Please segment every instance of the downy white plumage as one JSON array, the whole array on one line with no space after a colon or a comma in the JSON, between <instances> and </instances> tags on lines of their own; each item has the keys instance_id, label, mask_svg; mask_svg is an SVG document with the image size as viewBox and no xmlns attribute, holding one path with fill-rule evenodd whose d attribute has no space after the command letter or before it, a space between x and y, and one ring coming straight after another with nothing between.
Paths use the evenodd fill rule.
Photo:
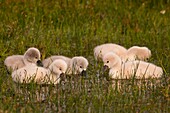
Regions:
<instances>
[{"instance_id":1,"label":"downy white plumage","mask_svg":"<svg viewBox=\"0 0 170 113\"><path fill-rule=\"evenodd\" d=\"M115 53L116 54L120 57L122 57L120 58L124 57L127 51L128 50L124 47L117 44L109 43L105 43L107 44L103 44L95 47L94 50L94 56L96 60L102 60L103 57L106 53L111 52Z\"/></svg>"},{"instance_id":2,"label":"downy white plumage","mask_svg":"<svg viewBox=\"0 0 170 113\"><path fill-rule=\"evenodd\" d=\"M145 60L151 57L151 50L150 50L146 47L132 46L132 47L128 49L126 54L125 57L124 56L122 60L125 62L126 61L133 61L138 59L139 60Z\"/></svg>"},{"instance_id":3,"label":"downy white plumage","mask_svg":"<svg viewBox=\"0 0 170 113\"><path fill-rule=\"evenodd\" d=\"M8 70L9 71L14 71L25 66L29 64L37 64L37 61L40 61L40 56L41 58L40 51L36 48L32 47L30 48L26 51L24 55L15 55L9 56L5 59L4 63Z\"/></svg>"},{"instance_id":4,"label":"downy white plumage","mask_svg":"<svg viewBox=\"0 0 170 113\"><path fill-rule=\"evenodd\" d=\"M58 84L60 81L60 77L66 72L67 66L66 62L60 59L55 60L51 65L50 65L48 69L41 67L39 67L35 64L29 64L17 70L16 70L12 73L12 77L15 82L22 83L27 83L34 82L38 84Z\"/></svg>"},{"instance_id":5,"label":"downy white plumage","mask_svg":"<svg viewBox=\"0 0 170 113\"><path fill-rule=\"evenodd\" d=\"M163 73L163 72L162 68L155 65L151 63L149 63L142 61L137 60L135 61L122 62L122 61L119 56L114 53L110 52L111 53L107 53L104 57L103 59L104 65L104 66L109 68L109 76L114 79L118 78L119 79L129 78L133 76L135 76L135 77L140 79L144 77L145 78L160 78Z\"/></svg>"},{"instance_id":6,"label":"downy white plumage","mask_svg":"<svg viewBox=\"0 0 170 113\"><path fill-rule=\"evenodd\" d=\"M61 59L65 61L67 63L68 67L67 72L65 73L70 74L80 74L84 75L86 72L88 65L89 64L87 59L81 56L77 56L72 58L70 58L63 56L52 56L48 58L44 60L43 59L43 64L45 68L48 68L51 63L55 60L57 59Z\"/></svg>"}]
</instances>

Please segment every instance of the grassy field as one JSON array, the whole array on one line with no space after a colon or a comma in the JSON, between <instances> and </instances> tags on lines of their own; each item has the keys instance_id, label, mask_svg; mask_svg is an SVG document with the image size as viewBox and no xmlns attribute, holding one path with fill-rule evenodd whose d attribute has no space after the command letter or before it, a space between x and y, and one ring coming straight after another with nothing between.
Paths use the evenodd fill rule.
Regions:
<instances>
[{"instance_id":1,"label":"grassy field","mask_svg":"<svg viewBox=\"0 0 170 113\"><path fill-rule=\"evenodd\" d=\"M47 113L51 112L102 113L120 113L166 113L170 112L170 78L169 80L170 72L170 0L160 0L106 0L0 0L0 67L0 112L43 112ZM71 57L78 55L81 55L87 58L89 62L88 73L88 78L74 77L56 86L46 86L33 84L25 85L15 84L7 73L3 62L6 57L15 54L23 54L28 48L33 46L38 48L42 55L42 59L52 55L63 55ZM102 64L96 65L93 55L93 48L100 44L107 43L109 42L119 44L127 48L128 48L134 45L143 46L147 46L152 52L152 57L148 61L160 66L164 69L164 75L160 81L155 80L141 81L133 79L118 81L108 81L104 78L99 78L95 75L102 72L100 71ZM117 85L121 84L121 88Z\"/></svg>"}]
</instances>

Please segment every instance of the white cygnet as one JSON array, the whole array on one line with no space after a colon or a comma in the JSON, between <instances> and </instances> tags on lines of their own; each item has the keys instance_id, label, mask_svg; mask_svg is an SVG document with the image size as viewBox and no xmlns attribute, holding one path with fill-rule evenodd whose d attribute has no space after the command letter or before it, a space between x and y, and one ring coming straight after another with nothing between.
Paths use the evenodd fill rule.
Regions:
<instances>
[{"instance_id":1,"label":"white cygnet","mask_svg":"<svg viewBox=\"0 0 170 113\"><path fill-rule=\"evenodd\" d=\"M26 66L14 71L12 74L13 81L17 82L18 83L27 83L34 82L38 84L58 84L60 81L60 77L64 75L63 74L66 72L67 66L67 65L65 61L60 59L55 60L51 65L50 65L48 69L42 67L38 67L36 64L32 64L26 65Z\"/></svg>"},{"instance_id":2,"label":"white cygnet","mask_svg":"<svg viewBox=\"0 0 170 113\"><path fill-rule=\"evenodd\" d=\"M44 67L47 68L50 66L53 61L57 59L61 59L65 61L67 64L68 66L71 60L71 58L63 56L59 56L58 54L58 56L56 55L54 56L52 56L47 58L42 61Z\"/></svg>"},{"instance_id":3,"label":"white cygnet","mask_svg":"<svg viewBox=\"0 0 170 113\"><path fill-rule=\"evenodd\" d=\"M127 51L128 50L124 47L117 44L109 43L105 44L103 44L95 47L94 50L94 56L96 60L102 60L104 55L109 52L113 52L117 54L118 56L122 58L123 57L124 57Z\"/></svg>"},{"instance_id":4,"label":"white cygnet","mask_svg":"<svg viewBox=\"0 0 170 113\"><path fill-rule=\"evenodd\" d=\"M104 66L109 68L110 69L109 72L109 76L114 79L119 78L117 79L122 79L129 78L135 75L136 78L140 79L144 77L145 78L160 78L163 73L163 72L162 68L155 65L151 63L143 62L145 61L141 61L135 60L137 61L131 61L133 62L129 61L124 63L123 64L119 56L114 53L110 52L111 53L107 53L104 57L103 59L104 65Z\"/></svg>"},{"instance_id":5,"label":"white cygnet","mask_svg":"<svg viewBox=\"0 0 170 113\"><path fill-rule=\"evenodd\" d=\"M132 46L134 47L129 48L127 51L126 55L123 60L126 61L133 61L138 59L139 60L145 60L151 57L151 50L150 50L146 47Z\"/></svg>"},{"instance_id":6,"label":"white cygnet","mask_svg":"<svg viewBox=\"0 0 170 113\"><path fill-rule=\"evenodd\" d=\"M17 69L21 68L27 65L28 64L33 64L31 63L36 64L37 64L37 61L40 61L40 56L41 58L40 51L36 48L32 47L30 48L26 51L24 55L15 55L9 56L5 59L4 63L8 70L8 71L12 71L12 72L16 70Z\"/></svg>"},{"instance_id":7,"label":"white cygnet","mask_svg":"<svg viewBox=\"0 0 170 113\"><path fill-rule=\"evenodd\" d=\"M86 70L88 66L88 60L85 58L81 56L77 56L72 58L70 58L63 56L52 56L48 58L44 60L43 59L43 64L45 68L49 68L48 67L53 61L57 59L61 59L65 61L67 63L68 67L67 72L65 73L70 74L79 74L86 75Z\"/></svg>"}]
</instances>

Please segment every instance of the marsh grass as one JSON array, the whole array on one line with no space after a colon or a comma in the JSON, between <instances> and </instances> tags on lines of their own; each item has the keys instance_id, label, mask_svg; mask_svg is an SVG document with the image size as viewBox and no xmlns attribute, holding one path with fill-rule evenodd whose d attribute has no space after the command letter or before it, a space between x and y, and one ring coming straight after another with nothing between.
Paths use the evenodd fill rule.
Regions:
<instances>
[{"instance_id":1,"label":"marsh grass","mask_svg":"<svg viewBox=\"0 0 170 113\"><path fill-rule=\"evenodd\" d=\"M170 112L170 81L169 77L170 69L170 53L169 55L170 47L170 1L162 0L157 1L151 0L146 1L142 0L135 1L133 0L99 0L72 0L45 1L39 0L31 0L27 1L21 0L0 0L0 49L0 70L1 74L0 81L0 112L81 112L89 113L94 112L98 113L105 112L127 112L138 112L142 113L161 112ZM37 47L41 51L42 59L54 54L64 55L70 57L77 55L86 57L89 61L88 74L88 78L76 77L67 78L67 80L56 86L51 85L45 86L32 83L28 85L14 83L10 75L6 71L3 62L7 56L15 54L22 54L31 46ZM100 77L102 74L102 63L98 63L94 60L93 53L93 49L95 46L108 42L116 43L128 48L134 45L147 46L152 52L152 57L148 61L160 66L164 69L164 75L158 83L155 79L143 80L137 80L134 78L126 80L121 80L109 81L104 77ZM159 12L165 9L165 15Z\"/></svg>"}]
</instances>

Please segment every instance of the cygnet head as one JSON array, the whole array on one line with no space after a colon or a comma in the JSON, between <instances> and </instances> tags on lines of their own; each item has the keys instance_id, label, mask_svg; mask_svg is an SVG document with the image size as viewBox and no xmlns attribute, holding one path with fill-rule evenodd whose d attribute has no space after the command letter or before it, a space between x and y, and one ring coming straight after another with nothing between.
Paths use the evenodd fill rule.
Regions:
<instances>
[{"instance_id":1,"label":"cygnet head","mask_svg":"<svg viewBox=\"0 0 170 113\"><path fill-rule=\"evenodd\" d=\"M72 66L72 70L74 73L75 74L81 74L82 76L86 76L86 72L88 65L89 64L87 59L81 56L77 57L73 57L71 61Z\"/></svg>"},{"instance_id":2,"label":"cygnet head","mask_svg":"<svg viewBox=\"0 0 170 113\"><path fill-rule=\"evenodd\" d=\"M151 51L146 47L142 47L140 48L141 52L140 50L141 54L141 55L138 56L139 58L144 60L150 58L151 56Z\"/></svg>"},{"instance_id":3,"label":"cygnet head","mask_svg":"<svg viewBox=\"0 0 170 113\"><path fill-rule=\"evenodd\" d=\"M121 64L121 60L119 56L112 52L108 52L110 53L105 54L103 58L104 66L104 68L110 68L108 69L113 68L116 66L122 65Z\"/></svg>"},{"instance_id":4,"label":"cygnet head","mask_svg":"<svg viewBox=\"0 0 170 113\"><path fill-rule=\"evenodd\" d=\"M64 73L65 75L65 73L67 69L67 65L65 61L61 59L56 59L56 61L55 59L49 67L50 71L55 75L60 75L61 77Z\"/></svg>"},{"instance_id":5,"label":"cygnet head","mask_svg":"<svg viewBox=\"0 0 170 113\"><path fill-rule=\"evenodd\" d=\"M30 48L25 52L24 57L24 63L26 64L30 63L34 63L38 65L38 66L42 66L42 61L41 63L40 56L41 58L40 51L36 48L32 47Z\"/></svg>"}]
</instances>

